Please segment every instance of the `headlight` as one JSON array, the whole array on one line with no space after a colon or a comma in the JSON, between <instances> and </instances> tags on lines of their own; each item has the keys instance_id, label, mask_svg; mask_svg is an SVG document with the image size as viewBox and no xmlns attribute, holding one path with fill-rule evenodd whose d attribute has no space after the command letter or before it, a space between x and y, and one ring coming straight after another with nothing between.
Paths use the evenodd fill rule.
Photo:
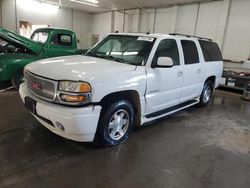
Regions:
<instances>
[{"instance_id":1,"label":"headlight","mask_svg":"<svg viewBox=\"0 0 250 188\"><path fill-rule=\"evenodd\" d=\"M60 81L59 84L59 97L62 102L63 103L76 105L89 103L91 99L91 87L88 83L84 82L65 81Z\"/></svg>"},{"instance_id":2,"label":"headlight","mask_svg":"<svg viewBox=\"0 0 250 188\"><path fill-rule=\"evenodd\" d=\"M79 93L84 93L91 92L91 87L88 83L84 82L80 82L64 81L60 81L59 84L59 90L62 91L68 92Z\"/></svg>"}]
</instances>

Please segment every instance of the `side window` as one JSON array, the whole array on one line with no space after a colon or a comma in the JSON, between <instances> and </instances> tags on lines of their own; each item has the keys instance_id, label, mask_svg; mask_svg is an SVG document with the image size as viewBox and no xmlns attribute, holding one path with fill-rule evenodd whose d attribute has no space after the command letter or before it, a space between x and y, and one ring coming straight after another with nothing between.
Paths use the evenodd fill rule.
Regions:
<instances>
[{"instance_id":1,"label":"side window","mask_svg":"<svg viewBox=\"0 0 250 188\"><path fill-rule=\"evenodd\" d=\"M72 46L72 39L71 35L63 34L55 34L52 38L51 44L61 46Z\"/></svg>"},{"instance_id":2,"label":"side window","mask_svg":"<svg viewBox=\"0 0 250 188\"><path fill-rule=\"evenodd\" d=\"M179 57L179 53L177 44L175 40L173 39L165 39L161 41L156 51L155 56L155 60L159 58L157 57L168 57L172 58L174 66L175 65L180 65Z\"/></svg>"},{"instance_id":3,"label":"side window","mask_svg":"<svg viewBox=\"0 0 250 188\"><path fill-rule=\"evenodd\" d=\"M181 42L184 56L184 60L186 65L192 64L199 63L199 57L196 45L193 41L187 40L182 40Z\"/></svg>"},{"instance_id":4,"label":"side window","mask_svg":"<svg viewBox=\"0 0 250 188\"><path fill-rule=\"evenodd\" d=\"M206 62L219 61L223 61L222 55L220 50L217 44L213 42L200 40L199 41L203 54L204 58Z\"/></svg>"}]
</instances>

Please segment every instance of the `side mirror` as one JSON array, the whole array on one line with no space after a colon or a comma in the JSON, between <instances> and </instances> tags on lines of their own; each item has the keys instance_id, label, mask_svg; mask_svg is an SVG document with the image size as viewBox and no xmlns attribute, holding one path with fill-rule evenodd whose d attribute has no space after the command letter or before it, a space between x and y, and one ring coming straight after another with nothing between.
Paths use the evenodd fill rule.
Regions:
<instances>
[{"instance_id":1,"label":"side mirror","mask_svg":"<svg viewBox=\"0 0 250 188\"><path fill-rule=\"evenodd\" d=\"M172 59L169 57L159 57L157 61L157 67L164 67L162 68L166 67L164 68L173 67L174 64L173 63Z\"/></svg>"}]
</instances>

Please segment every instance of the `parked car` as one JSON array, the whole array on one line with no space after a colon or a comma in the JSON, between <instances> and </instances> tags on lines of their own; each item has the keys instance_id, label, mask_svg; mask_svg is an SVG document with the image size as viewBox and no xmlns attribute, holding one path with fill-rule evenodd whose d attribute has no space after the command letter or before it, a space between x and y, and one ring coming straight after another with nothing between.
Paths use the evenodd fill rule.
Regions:
<instances>
[{"instance_id":1,"label":"parked car","mask_svg":"<svg viewBox=\"0 0 250 188\"><path fill-rule=\"evenodd\" d=\"M221 53L217 44L209 40L205 39L175 35L137 34L126 34L111 34L98 43L83 56L72 56L48 59L35 62L26 66L24 71L26 81L20 86L20 95L26 106L41 124L53 132L68 139L83 142L90 142L94 141L102 146L115 146L127 140L130 132L133 128L196 104L206 107L209 103L214 89L219 85L222 74L223 66Z\"/></svg>"},{"instance_id":2,"label":"parked car","mask_svg":"<svg viewBox=\"0 0 250 188\"><path fill-rule=\"evenodd\" d=\"M35 30L30 39L21 36L17 34L7 30L0 28L0 81L6 81L11 80L13 85L18 89L20 84L24 81L23 78L23 70L24 66L32 62L42 59L54 57L58 56L62 56L73 55L79 53L81 53L85 50L77 50L77 41L75 33L69 30L63 29L51 28L47 28L39 29Z\"/></svg>"}]
</instances>

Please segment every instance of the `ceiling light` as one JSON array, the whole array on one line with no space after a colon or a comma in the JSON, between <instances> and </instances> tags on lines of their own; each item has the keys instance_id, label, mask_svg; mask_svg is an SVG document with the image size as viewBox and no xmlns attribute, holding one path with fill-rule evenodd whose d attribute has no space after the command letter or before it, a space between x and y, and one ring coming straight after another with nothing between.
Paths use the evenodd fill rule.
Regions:
<instances>
[{"instance_id":1,"label":"ceiling light","mask_svg":"<svg viewBox=\"0 0 250 188\"><path fill-rule=\"evenodd\" d=\"M99 1L95 0L84 0L84 1L95 4L99 3Z\"/></svg>"},{"instance_id":2,"label":"ceiling light","mask_svg":"<svg viewBox=\"0 0 250 188\"><path fill-rule=\"evenodd\" d=\"M73 2L82 4L91 6L100 7L97 5L98 1L94 0L87 0L83 1L77 0L69 0Z\"/></svg>"}]
</instances>

